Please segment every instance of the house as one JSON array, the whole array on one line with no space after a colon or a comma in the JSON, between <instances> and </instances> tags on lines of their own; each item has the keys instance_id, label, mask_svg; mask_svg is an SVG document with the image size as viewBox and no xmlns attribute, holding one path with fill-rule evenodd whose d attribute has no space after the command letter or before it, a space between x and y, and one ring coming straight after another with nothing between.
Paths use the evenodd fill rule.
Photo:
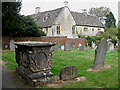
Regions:
<instances>
[{"instance_id":1,"label":"house","mask_svg":"<svg viewBox=\"0 0 120 90\"><path fill-rule=\"evenodd\" d=\"M87 14L87 13L84 12L84 13L75 12L71 11L70 10L68 6L66 6L52 10L48 11L40 12L40 7L36 7L36 13L32 15L29 15L35 20L37 25L48 35L46 36L67 36L67 38L78 38L78 34L82 33L82 35L86 36L90 35L88 36L95 36L98 31L103 31L104 33L104 26L96 16L92 16Z\"/></svg>"}]
</instances>

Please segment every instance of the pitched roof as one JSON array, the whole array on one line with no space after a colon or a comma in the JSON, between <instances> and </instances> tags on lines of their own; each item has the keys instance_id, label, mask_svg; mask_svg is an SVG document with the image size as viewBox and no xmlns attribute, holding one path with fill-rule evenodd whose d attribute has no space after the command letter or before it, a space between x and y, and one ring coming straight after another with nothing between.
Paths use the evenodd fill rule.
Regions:
<instances>
[{"instance_id":1,"label":"pitched roof","mask_svg":"<svg viewBox=\"0 0 120 90\"><path fill-rule=\"evenodd\" d=\"M49 27L53 25L53 23L61 11L64 7L62 7L60 8L48 11L37 13L39 14L28 15L35 19L37 19L37 21L36 22L39 27ZM81 13L70 11L76 23L76 25L85 26L91 26L100 27L104 27L104 26L97 17L89 15L86 16L82 13ZM44 16L45 18L47 15L48 18L46 22L43 21Z\"/></svg>"},{"instance_id":2,"label":"pitched roof","mask_svg":"<svg viewBox=\"0 0 120 90\"><path fill-rule=\"evenodd\" d=\"M41 12L37 14L29 15L32 17L38 20L36 22L39 27L48 27L53 25L53 23L61 11L64 7L62 7L60 8L48 11L42 12ZM43 21L44 16L45 18L47 15L48 18L46 22Z\"/></svg>"},{"instance_id":3,"label":"pitched roof","mask_svg":"<svg viewBox=\"0 0 120 90\"><path fill-rule=\"evenodd\" d=\"M104 27L104 26L100 21L98 18L99 17L89 15L85 15L82 13L75 12L71 11L71 13L77 25L84 26L93 26L100 27Z\"/></svg>"}]
</instances>

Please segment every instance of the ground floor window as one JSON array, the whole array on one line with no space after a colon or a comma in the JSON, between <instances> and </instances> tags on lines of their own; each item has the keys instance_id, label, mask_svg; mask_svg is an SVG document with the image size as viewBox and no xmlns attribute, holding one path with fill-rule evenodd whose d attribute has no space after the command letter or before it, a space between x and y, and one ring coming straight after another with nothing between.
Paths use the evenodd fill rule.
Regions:
<instances>
[{"instance_id":1,"label":"ground floor window","mask_svg":"<svg viewBox=\"0 0 120 90\"><path fill-rule=\"evenodd\" d=\"M75 26L72 26L72 34L75 34Z\"/></svg>"},{"instance_id":2,"label":"ground floor window","mask_svg":"<svg viewBox=\"0 0 120 90\"><path fill-rule=\"evenodd\" d=\"M87 32L88 28L87 29L85 26L84 31Z\"/></svg>"},{"instance_id":3,"label":"ground floor window","mask_svg":"<svg viewBox=\"0 0 120 90\"><path fill-rule=\"evenodd\" d=\"M60 34L60 26L57 26L57 34Z\"/></svg>"},{"instance_id":4,"label":"ground floor window","mask_svg":"<svg viewBox=\"0 0 120 90\"><path fill-rule=\"evenodd\" d=\"M46 34L48 34L48 28L46 28Z\"/></svg>"}]
</instances>

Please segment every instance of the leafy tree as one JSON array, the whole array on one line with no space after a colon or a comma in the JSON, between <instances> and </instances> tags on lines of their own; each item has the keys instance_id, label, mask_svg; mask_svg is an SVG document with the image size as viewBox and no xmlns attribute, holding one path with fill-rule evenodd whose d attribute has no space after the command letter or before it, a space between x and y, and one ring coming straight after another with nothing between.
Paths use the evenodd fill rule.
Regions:
<instances>
[{"instance_id":1,"label":"leafy tree","mask_svg":"<svg viewBox=\"0 0 120 90\"><path fill-rule=\"evenodd\" d=\"M46 34L42 31L41 31L39 27L38 28L36 24L33 19L34 18L32 18L29 16L19 16L19 21L18 19L16 24L20 27L17 28L17 31L12 35L15 36L22 36L26 37L29 36L27 37L34 36L38 37L41 36L45 36Z\"/></svg>"},{"instance_id":2,"label":"leafy tree","mask_svg":"<svg viewBox=\"0 0 120 90\"><path fill-rule=\"evenodd\" d=\"M101 22L104 22L105 19L107 14L109 14L110 10L109 8L105 7L99 7L95 8L90 8L88 12L90 15L96 16L100 19L98 20L101 20Z\"/></svg>"},{"instance_id":3,"label":"leafy tree","mask_svg":"<svg viewBox=\"0 0 120 90\"><path fill-rule=\"evenodd\" d=\"M15 32L15 31L18 26L17 27L16 22L19 16L19 14L21 7L21 2L3 2L2 5L2 31L3 35L10 35L10 34Z\"/></svg>"},{"instance_id":4,"label":"leafy tree","mask_svg":"<svg viewBox=\"0 0 120 90\"><path fill-rule=\"evenodd\" d=\"M105 26L108 28L115 28L116 26L116 21L112 12L110 12L106 17L105 22Z\"/></svg>"}]
</instances>

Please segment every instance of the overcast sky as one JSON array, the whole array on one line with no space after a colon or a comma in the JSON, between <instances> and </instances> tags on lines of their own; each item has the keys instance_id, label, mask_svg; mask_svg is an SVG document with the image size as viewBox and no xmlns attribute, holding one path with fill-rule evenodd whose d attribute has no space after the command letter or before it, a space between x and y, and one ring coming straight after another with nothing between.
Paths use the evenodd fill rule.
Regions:
<instances>
[{"instance_id":1,"label":"overcast sky","mask_svg":"<svg viewBox=\"0 0 120 90\"><path fill-rule=\"evenodd\" d=\"M82 12L82 9L86 9L88 10L93 7L99 7L103 6L105 7L109 7L113 13L117 22L118 22L118 1L120 0L67 0L68 2L68 6L71 11ZM22 0L22 8L20 13L23 15L27 15L34 14L35 12L35 7L39 7L41 8L40 10L41 12L49 10L51 10L65 6L64 5L64 3L62 3L66 0L58 0L60 1L56 0Z\"/></svg>"}]
</instances>

